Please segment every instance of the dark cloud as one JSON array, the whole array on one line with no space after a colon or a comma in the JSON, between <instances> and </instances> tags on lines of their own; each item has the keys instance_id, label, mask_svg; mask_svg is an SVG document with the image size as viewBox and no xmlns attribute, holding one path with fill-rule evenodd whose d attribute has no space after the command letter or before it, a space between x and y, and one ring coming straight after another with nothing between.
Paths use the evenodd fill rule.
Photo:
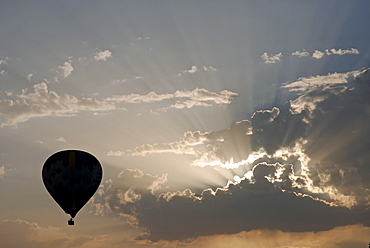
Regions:
<instances>
[{"instance_id":1,"label":"dark cloud","mask_svg":"<svg viewBox=\"0 0 370 248\"><path fill-rule=\"evenodd\" d=\"M370 183L368 179L370 175L370 155L368 151L370 147L370 97L370 69L365 71L347 83L338 85L335 81L314 87L306 91L297 99L290 102L289 106L281 109L274 108L270 111L257 111L252 118L254 149L261 147L265 149L268 154L272 154L282 148L293 147L298 141L302 141L301 150L311 159L308 164L309 176L313 181L313 185L323 189L330 187L347 196L353 196L357 204L364 205L370 205ZM299 112L295 112L291 105L298 105ZM291 156L290 163L294 163ZM299 171L299 166L295 172Z\"/></svg>"},{"instance_id":2,"label":"dark cloud","mask_svg":"<svg viewBox=\"0 0 370 248\"><path fill-rule=\"evenodd\" d=\"M343 194L355 196L359 204L370 204L370 183L369 179L370 173L370 155L369 151L370 145L370 97L370 69L361 74L346 87L341 87L332 92L325 101L319 102L312 113L310 133L307 137L308 141L305 149L307 154L312 160L310 164L310 170L315 183L322 186L333 185Z\"/></svg>"},{"instance_id":3,"label":"dark cloud","mask_svg":"<svg viewBox=\"0 0 370 248\"><path fill-rule=\"evenodd\" d=\"M308 123L305 121L307 117L307 112L303 111L298 114L293 114L288 107L283 108L280 110L276 107L269 111L256 111L252 117L253 137L254 145L255 149L261 147L265 149L268 154L273 154L277 150L282 147L289 147L293 146L298 140L304 136L306 131L308 128Z\"/></svg>"},{"instance_id":4,"label":"dark cloud","mask_svg":"<svg viewBox=\"0 0 370 248\"><path fill-rule=\"evenodd\" d=\"M339 85L328 83L320 84L306 90L298 98L282 108L255 112L251 119L233 123L229 129L209 133L187 132L182 141L184 145L206 144L213 156L224 162L232 159L236 162L246 160L251 153L261 151L262 156L256 157L248 166L253 169L241 179L215 191L208 189L197 195L188 189L178 192L157 193L151 186L156 184L156 190L160 189L164 192L166 177L150 176L138 171L126 171L120 174L119 178L108 183L105 192L93 202L100 206L105 206L106 210L128 217L131 224L144 230L144 234L136 239L147 239L152 241L167 240L185 240L203 236L218 234L233 234L243 231L266 229L294 232L305 232L329 230L339 226L361 224L370 227L370 183L368 179L370 175L370 154L368 150L370 146L370 70L366 70L348 83ZM130 182L123 185L123 181Z\"/></svg>"},{"instance_id":5,"label":"dark cloud","mask_svg":"<svg viewBox=\"0 0 370 248\"><path fill-rule=\"evenodd\" d=\"M215 143L219 140L223 140L218 145L213 147L214 154L223 162L229 161L233 158L234 162L239 162L247 157L253 151L251 135L251 123L247 120L242 120L244 121L234 122L229 129L213 132L207 133L205 136L209 143Z\"/></svg>"},{"instance_id":6,"label":"dark cloud","mask_svg":"<svg viewBox=\"0 0 370 248\"><path fill-rule=\"evenodd\" d=\"M142 228L146 232L137 239L148 239L152 241L167 240L184 240L216 234L230 234L257 229L267 229L298 232L329 230L337 226L360 223L365 224L370 224L368 220L370 216L369 212L358 209L350 209L338 206L331 206L326 202L307 195L300 195L290 191L284 191L270 183L265 177L275 173L275 167L267 164L259 164L254 169L254 183L245 180L237 184L230 184L228 188L218 189L217 191L205 190L201 195L197 195L188 190L181 192L170 192L158 195L153 194L150 190L135 189L135 184L128 188L120 188L120 179L110 185L105 195L110 210L119 213L124 216L128 217L133 226ZM288 176L284 179L289 180Z\"/></svg>"}]
</instances>

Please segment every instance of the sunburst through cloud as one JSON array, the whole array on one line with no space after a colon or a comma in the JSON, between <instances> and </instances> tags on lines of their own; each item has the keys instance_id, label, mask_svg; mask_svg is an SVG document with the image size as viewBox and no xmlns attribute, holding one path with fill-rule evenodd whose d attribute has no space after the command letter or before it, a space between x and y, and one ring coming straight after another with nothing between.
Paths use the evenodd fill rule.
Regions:
<instances>
[{"instance_id":1,"label":"sunburst through cloud","mask_svg":"<svg viewBox=\"0 0 370 248\"><path fill-rule=\"evenodd\" d=\"M243 1L239 2L213 1L186 2L176 1L92 1L88 3L67 1L49 2L35 0L30 2L3 1L0 11L2 40L0 47L0 178L2 201L0 205L0 247L73 247L78 248L129 247L138 248L165 247L344 248L367 247L370 235L370 138L370 79L369 20L370 4L365 1ZM102 183L94 185L96 192L74 218L75 226L67 226L67 216L47 193L82 182L87 188L88 180L78 176L68 181L67 173L89 161L75 159L73 150L87 151L99 160L103 171ZM65 149L71 157L57 160L64 173L48 177L47 189L42 183L41 172L47 157ZM62 185L55 182L64 176Z\"/></svg>"}]
</instances>

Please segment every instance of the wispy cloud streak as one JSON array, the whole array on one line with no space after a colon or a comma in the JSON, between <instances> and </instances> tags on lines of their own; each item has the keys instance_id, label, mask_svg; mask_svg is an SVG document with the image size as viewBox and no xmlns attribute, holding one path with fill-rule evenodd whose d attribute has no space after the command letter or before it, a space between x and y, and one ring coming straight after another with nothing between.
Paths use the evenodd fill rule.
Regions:
<instances>
[{"instance_id":1,"label":"wispy cloud streak","mask_svg":"<svg viewBox=\"0 0 370 248\"><path fill-rule=\"evenodd\" d=\"M49 90L47 84L44 82L39 84L35 84L33 88L33 92L28 93L27 90L23 90L21 94L16 95L13 99L0 99L0 117L5 120L1 126L14 125L18 123L25 122L32 118L38 117L57 116L73 116L82 111L91 111L98 112L116 110L120 104L128 103L131 104L162 102L168 100L172 100L167 103L168 107L162 107L162 110L191 108L195 106L209 106L226 104L230 104L237 94L230 91L225 90L218 93L198 88L192 91L177 91L171 94L159 94L152 92L145 95L136 94L124 95L118 95L100 100L95 98L85 97L79 98L69 94L60 95L54 91Z\"/></svg>"}]
</instances>

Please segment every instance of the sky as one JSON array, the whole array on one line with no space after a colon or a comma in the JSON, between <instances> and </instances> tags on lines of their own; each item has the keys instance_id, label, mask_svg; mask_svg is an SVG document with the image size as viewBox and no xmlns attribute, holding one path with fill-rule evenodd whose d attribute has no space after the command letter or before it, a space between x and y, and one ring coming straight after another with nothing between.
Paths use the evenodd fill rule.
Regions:
<instances>
[{"instance_id":1,"label":"sky","mask_svg":"<svg viewBox=\"0 0 370 248\"><path fill-rule=\"evenodd\" d=\"M171 247L336 248L354 248L367 247L370 238L370 127L370 15L370 1L319 1L284 0L278 1L223 1L219 0L189 1L154 0L150 1L111 0L17 1L1 0L0 21L0 247L75 247L131 247L136 248ZM50 196L42 183L41 172L45 160L54 153L66 149L77 149L87 151L97 157L103 167L103 180L95 195L76 216L74 226L66 225L69 218Z\"/></svg>"}]
</instances>

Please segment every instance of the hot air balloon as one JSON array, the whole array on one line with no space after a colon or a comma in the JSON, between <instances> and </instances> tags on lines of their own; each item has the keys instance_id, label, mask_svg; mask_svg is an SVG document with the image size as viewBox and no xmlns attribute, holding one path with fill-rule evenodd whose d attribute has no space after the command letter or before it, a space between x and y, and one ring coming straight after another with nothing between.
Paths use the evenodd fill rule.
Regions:
<instances>
[{"instance_id":1,"label":"hot air balloon","mask_svg":"<svg viewBox=\"0 0 370 248\"><path fill-rule=\"evenodd\" d=\"M69 225L74 225L74 218L78 212L88 201L94 194L99 187L102 177L102 168L98 160L92 154L79 150L64 150L51 155L44 164L42 171L42 179L47 190L52 197L65 212L71 216L71 218L68 222Z\"/></svg>"}]
</instances>

